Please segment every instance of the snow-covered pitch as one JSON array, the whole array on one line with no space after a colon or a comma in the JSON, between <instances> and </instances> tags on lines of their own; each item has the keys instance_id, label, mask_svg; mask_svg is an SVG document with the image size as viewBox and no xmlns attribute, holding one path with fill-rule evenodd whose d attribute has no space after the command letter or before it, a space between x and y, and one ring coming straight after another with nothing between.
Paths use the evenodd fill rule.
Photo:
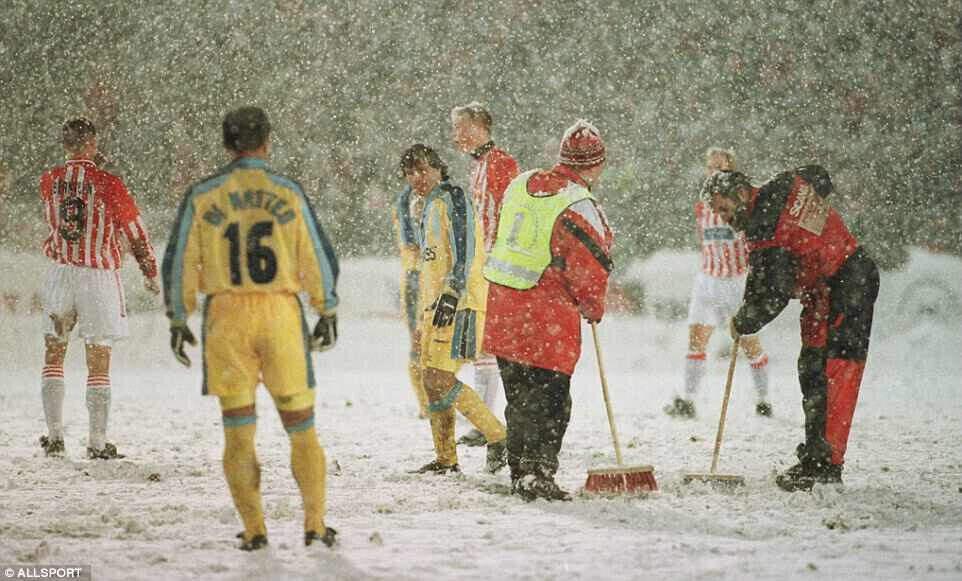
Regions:
<instances>
[{"instance_id":1,"label":"snow-covered pitch","mask_svg":"<svg viewBox=\"0 0 962 581\"><path fill-rule=\"evenodd\" d=\"M842 488L818 487L811 493L785 493L774 487L773 474L794 462L793 449L804 433L795 365L799 344L796 305L764 332L763 341L771 356L773 419L756 418L747 364L738 362L720 470L744 476L748 485L732 494L681 482L682 473L709 468L726 367L721 332L712 342L708 373L697 401L698 419L686 422L668 418L661 410L681 383L686 340L685 321L622 315L608 316L599 327L618 426L627 464L654 464L661 492L644 497L578 498L569 503L524 502L502 494L509 476L483 474L483 448L459 449L463 476L408 475L407 471L433 459L429 426L418 418L406 374L407 339L401 319L383 317L383 305L364 305L352 289L389 288L396 266L345 265L340 342L333 351L313 356L318 379L317 428L328 458L328 524L339 530L337 547L302 546L300 499L290 470L287 438L264 390L259 397L258 445L270 547L251 554L236 551L238 523L221 470L222 431L216 400L200 397L200 369L180 369L169 352L166 322L158 310L133 316L132 339L115 348L110 438L128 458L111 462L83 460L87 426L82 348L75 340L68 355L66 404L67 460L45 459L36 441L45 430L39 385L42 354L38 318L4 312L0 331L0 564L91 565L95 580L243 579L962 579L962 356L959 259L915 252L906 271L884 274L869 359L850 442ZM585 349L573 381L573 415L561 457L560 484L574 491L583 486L587 468L614 463L590 335L585 327Z\"/></svg>"}]
</instances>

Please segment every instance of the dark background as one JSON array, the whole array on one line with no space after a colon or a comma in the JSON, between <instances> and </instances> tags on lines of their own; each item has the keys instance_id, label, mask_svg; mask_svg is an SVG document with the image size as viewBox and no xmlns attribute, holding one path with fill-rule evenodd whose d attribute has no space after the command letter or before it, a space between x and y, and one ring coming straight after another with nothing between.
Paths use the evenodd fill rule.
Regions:
<instances>
[{"instance_id":1,"label":"dark background","mask_svg":"<svg viewBox=\"0 0 962 581\"><path fill-rule=\"evenodd\" d=\"M734 148L740 169L760 182L776 171L816 161L829 168L837 187L832 202L887 269L901 265L907 244L961 254L962 150L960 6L958 2L891 0L864 2L766 0L718 2L391 2L359 0L328 6L318 1L49 2L6 0L0 8L0 91L2 95L0 243L9 248L38 252L44 233L36 182L44 168L63 160L58 131L67 116L88 115L99 125L101 148L139 201L155 240L165 240L178 201L188 185L228 161L220 145L220 122L226 110L251 103L267 108L275 128L272 166L303 183L340 255L391 254L395 248L389 210L400 184L395 170L400 152L416 140L436 146L451 165L455 181L466 182L468 162L451 148L450 107L476 100L488 105L495 118L494 137L525 169L553 164L561 133L580 116L599 126L608 144L609 165L597 190L617 231L616 261L623 263L661 248L693 245L692 202L703 175L703 151L712 144Z\"/></svg>"}]
</instances>

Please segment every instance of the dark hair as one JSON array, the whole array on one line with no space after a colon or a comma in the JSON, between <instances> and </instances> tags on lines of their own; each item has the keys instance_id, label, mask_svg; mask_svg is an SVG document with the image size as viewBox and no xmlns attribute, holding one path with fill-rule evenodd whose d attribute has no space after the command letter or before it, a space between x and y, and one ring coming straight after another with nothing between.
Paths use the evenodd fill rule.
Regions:
<instances>
[{"instance_id":1,"label":"dark hair","mask_svg":"<svg viewBox=\"0 0 962 581\"><path fill-rule=\"evenodd\" d=\"M440 171L442 180L448 180L448 167L440 158L436 151L429 147L420 143L416 143L403 152L401 157L399 166L400 174L402 178L407 174L413 172L419 163L425 164Z\"/></svg>"},{"instance_id":2,"label":"dark hair","mask_svg":"<svg viewBox=\"0 0 962 581\"><path fill-rule=\"evenodd\" d=\"M96 129L93 123L89 120L83 117L77 117L69 120L65 122L62 128L62 138L63 146L69 150L74 151L86 144L89 139L96 136Z\"/></svg>"},{"instance_id":3,"label":"dark hair","mask_svg":"<svg viewBox=\"0 0 962 581\"><path fill-rule=\"evenodd\" d=\"M702 200L709 201L714 194L733 199L738 199L738 192L742 189L751 189L751 184L747 176L739 172L731 171L715 171L704 181L700 196Z\"/></svg>"},{"instance_id":4,"label":"dark hair","mask_svg":"<svg viewBox=\"0 0 962 581\"><path fill-rule=\"evenodd\" d=\"M234 152L241 152L255 150L264 145L270 133L271 127L266 112L258 107L251 106L240 108L227 113L223 121L223 145Z\"/></svg>"}]
</instances>

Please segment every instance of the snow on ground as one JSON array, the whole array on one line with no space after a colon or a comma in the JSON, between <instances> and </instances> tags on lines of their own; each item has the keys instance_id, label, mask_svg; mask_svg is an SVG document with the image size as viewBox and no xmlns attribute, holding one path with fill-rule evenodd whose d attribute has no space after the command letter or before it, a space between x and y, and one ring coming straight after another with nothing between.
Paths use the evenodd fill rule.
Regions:
<instances>
[{"instance_id":1,"label":"snow on ground","mask_svg":"<svg viewBox=\"0 0 962 581\"><path fill-rule=\"evenodd\" d=\"M68 356L66 418L68 460L45 459L35 441L45 430L39 392L41 353L38 320L25 315L4 315L0 329L0 524L0 564L89 564L97 580L174 579L714 579L960 579L962 569L962 313L937 311L938 289L906 294L920 278L915 263L903 273L885 274L873 342L847 458L844 488L821 487L810 493L785 494L774 486L773 473L793 463L793 448L802 436L800 398L794 369L798 347L797 310L787 312L762 335L772 360L773 419L756 418L747 367L738 363L720 470L745 476L748 485L732 494L680 482L684 472L708 471L726 367L723 337L713 339L710 368L697 402L699 417L693 421L671 420L660 411L680 382L686 335L684 321L611 315L599 327L619 431L628 464L653 463L661 492L647 497L579 498L570 503L531 503L494 493L507 485L509 476L483 474L483 449L460 449L462 477L407 474L433 457L428 424L418 418L404 369L408 341L400 319L363 317L346 308L337 349L314 357L318 378L317 425L328 459L328 522L340 531L336 549L302 546L300 499L290 472L286 436L266 394L261 392L258 443L271 548L250 555L234 549L239 527L220 468L222 437L216 400L199 396L200 370L178 368L168 350L165 319L157 312L134 316L133 339L115 349L110 437L129 457L116 463L83 460L87 421L84 407L82 350L76 343ZM560 483L572 491L584 485L587 467L614 463L592 346L586 329L585 352L573 381L574 409L561 460ZM937 257L917 256L958 295L957 258L940 267Z\"/></svg>"}]
</instances>

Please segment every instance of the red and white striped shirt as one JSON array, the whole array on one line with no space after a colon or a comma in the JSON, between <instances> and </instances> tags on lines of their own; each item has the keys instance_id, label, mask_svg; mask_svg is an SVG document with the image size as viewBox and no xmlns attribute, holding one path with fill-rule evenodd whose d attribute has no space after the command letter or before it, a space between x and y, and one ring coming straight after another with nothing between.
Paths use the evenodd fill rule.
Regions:
<instances>
[{"instance_id":1,"label":"red and white striped shirt","mask_svg":"<svg viewBox=\"0 0 962 581\"><path fill-rule=\"evenodd\" d=\"M496 237L500 213L505 191L508 185L519 173L518 164L507 153L497 147L493 147L476 160L470 183L470 192L476 213L481 219L486 251L490 252Z\"/></svg>"},{"instance_id":2,"label":"red and white striped shirt","mask_svg":"<svg viewBox=\"0 0 962 581\"><path fill-rule=\"evenodd\" d=\"M123 257L118 232L125 237L145 277L152 278L157 275L156 259L146 231L142 224L139 211L131 195L119 178L99 168L91 160L71 160L44 173L39 181L45 215L50 231L43 245L44 254L58 263L101 269L120 269Z\"/></svg>"},{"instance_id":3,"label":"red and white striped shirt","mask_svg":"<svg viewBox=\"0 0 962 581\"><path fill-rule=\"evenodd\" d=\"M696 227L702 253L702 271L710 276L723 278L746 275L748 265L748 253L744 235L736 231L727 224L702 201L698 201L695 206Z\"/></svg>"}]
</instances>

